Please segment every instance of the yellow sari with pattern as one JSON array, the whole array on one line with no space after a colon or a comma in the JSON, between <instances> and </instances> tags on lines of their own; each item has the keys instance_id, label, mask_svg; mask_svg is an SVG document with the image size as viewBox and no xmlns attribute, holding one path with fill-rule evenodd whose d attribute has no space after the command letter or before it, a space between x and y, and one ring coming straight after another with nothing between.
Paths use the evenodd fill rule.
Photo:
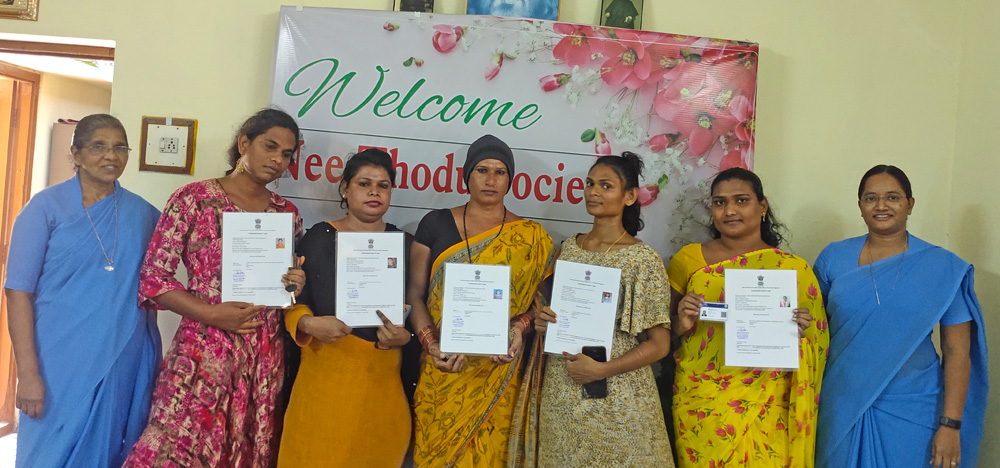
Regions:
<instances>
[{"instance_id":1,"label":"yellow sari with pattern","mask_svg":"<svg viewBox=\"0 0 1000 468\"><path fill-rule=\"evenodd\" d=\"M724 302L724 273L727 268L758 269L792 269L798 272L798 306L808 308L814 320L800 340L800 361L798 371L724 367L725 330L722 323L698 322L695 328L680 339L681 345L674 355L677 364L673 402L673 414L676 433L675 448L680 468L707 467L814 467L816 424L822 377L829 340L828 323L816 277L806 262L800 258L777 249L767 249L750 252L710 265L704 260L700 244L690 244L681 249L672 259L668 268L668 277L672 288L683 294L693 291L709 302Z\"/></svg>"},{"instance_id":2,"label":"yellow sari with pattern","mask_svg":"<svg viewBox=\"0 0 1000 468\"><path fill-rule=\"evenodd\" d=\"M414 464L420 468L463 467L502 467L506 465L509 433L525 354L522 349L512 363L500 365L493 364L488 356L466 356L467 366L461 373L447 373L437 370L427 356L423 355L421 376L414 396L415 424ZM510 317L526 312L532 303L538 285L550 272L554 260L552 240L541 225L532 221L520 220L494 228L468 239L468 248L475 263L511 266ZM470 259L464 240L444 251L432 264L427 307L436 325L440 328L445 263L467 263Z\"/></svg>"}]
</instances>

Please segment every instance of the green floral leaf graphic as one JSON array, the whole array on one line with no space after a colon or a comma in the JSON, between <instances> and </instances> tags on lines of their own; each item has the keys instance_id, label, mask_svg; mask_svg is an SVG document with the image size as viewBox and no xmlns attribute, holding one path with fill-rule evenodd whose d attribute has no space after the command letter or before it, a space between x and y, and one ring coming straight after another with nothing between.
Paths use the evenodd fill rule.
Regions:
<instances>
[{"instance_id":1,"label":"green floral leaf graphic","mask_svg":"<svg viewBox=\"0 0 1000 468\"><path fill-rule=\"evenodd\" d=\"M415 58L411 57L402 63L404 67L410 67L413 63L414 59Z\"/></svg>"},{"instance_id":2,"label":"green floral leaf graphic","mask_svg":"<svg viewBox=\"0 0 1000 468\"><path fill-rule=\"evenodd\" d=\"M662 174L658 180L657 185L659 186L660 190L662 190L668 185L669 181L669 176L666 174Z\"/></svg>"},{"instance_id":3,"label":"green floral leaf graphic","mask_svg":"<svg viewBox=\"0 0 1000 468\"><path fill-rule=\"evenodd\" d=\"M596 135L596 130L592 128L584 131L581 136L581 141L584 142L588 142L593 141Z\"/></svg>"}]
</instances>

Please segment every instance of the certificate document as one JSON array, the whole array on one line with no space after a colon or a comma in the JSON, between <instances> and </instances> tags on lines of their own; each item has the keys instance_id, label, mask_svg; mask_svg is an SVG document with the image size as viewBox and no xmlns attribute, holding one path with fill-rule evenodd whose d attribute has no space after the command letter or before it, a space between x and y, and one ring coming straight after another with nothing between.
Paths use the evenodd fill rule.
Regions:
<instances>
[{"instance_id":1,"label":"certificate document","mask_svg":"<svg viewBox=\"0 0 1000 468\"><path fill-rule=\"evenodd\" d=\"M621 269L557 260L553 285L551 307L556 314L557 322L548 326L545 339L544 352L549 353L581 353L584 346L604 346L609 354L611 350L619 297L621 274Z\"/></svg>"},{"instance_id":2,"label":"certificate document","mask_svg":"<svg viewBox=\"0 0 1000 468\"><path fill-rule=\"evenodd\" d=\"M444 268L444 285L442 307L441 340L441 352L448 353L487 355L505 355L509 349L508 337L510 314L510 267L506 265L492 265L445 263Z\"/></svg>"},{"instance_id":3,"label":"certificate document","mask_svg":"<svg viewBox=\"0 0 1000 468\"><path fill-rule=\"evenodd\" d=\"M351 327L376 327L384 325L375 310L380 310L393 324L404 325L404 285L405 265L404 232L337 232L336 293L336 317Z\"/></svg>"},{"instance_id":4,"label":"certificate document","mask_svg":"<svg viewBox=\"0 0 1000 468\"><path fill-rule=\"evenodd\" d=\"M793 270L769 270L725 269L725 298L729 308L729 317L725 327L725 366L794 369L799 368L799 347L798 328L791 311L797 306L797 273Z\"/></svg>"},{"instance_id":5,"label":"certificate document","mask_svg":"<svg viewBox=\"0 0 1000 468\"><path fill-rule=\"evenodd\" d=\"M271 307L287 307L291 305L291 296L280 279L292 265L293 251L293 218L291 213L237 213L227 212L223 214L222 270L221 301L238 301Z\"/></svg>"}]
</instances>

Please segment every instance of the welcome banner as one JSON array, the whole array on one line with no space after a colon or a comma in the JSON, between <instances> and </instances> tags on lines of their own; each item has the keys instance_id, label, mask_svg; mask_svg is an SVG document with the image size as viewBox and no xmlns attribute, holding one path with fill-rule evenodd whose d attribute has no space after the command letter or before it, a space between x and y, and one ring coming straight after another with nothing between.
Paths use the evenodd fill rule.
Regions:
<instances>
[{"instance_id":1,"label":"welcome banner","mask_svg":"<svg viewBox=\"0 0 1000 468\"><path fill-rule=\"evenodd\" d=\"M513 213L542 222L557 242L573 233L588 231L591 221L584 204L584 179L597 156L632 151L643 156L646 171L639 198L646 227L638 236L667 258L684 244L706 239L708 181L718 170L736 166L752 168L758 46L753 43L514 18L292 7L281 8L271 102L295 116L303 131L303 144L295 163L275 190L299 206L308 225L342 216L338 186L346 158L366 147L379 147L392 154L397 170L397 184L386 219L411 232L427 210L461 205L469 199L461 177L467 146L482 134L491 133L506 141L514 151L517 171L505 203Z\"/></svg>"}]
</instances>

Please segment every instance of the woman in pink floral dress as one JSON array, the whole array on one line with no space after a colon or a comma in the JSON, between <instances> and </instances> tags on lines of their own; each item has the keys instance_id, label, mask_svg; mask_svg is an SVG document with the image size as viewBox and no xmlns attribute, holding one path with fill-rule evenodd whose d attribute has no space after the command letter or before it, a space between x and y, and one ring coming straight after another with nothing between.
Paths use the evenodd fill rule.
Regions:
<instances>
[{"instance_id":1,"label":"woman in pink floral dress","mask_svg":"<svg viewBox=\"0 0 1000 468\"><path fill-rule=\"evenodd\" d=\"M265 187L284 173L298 149L299 131L293 118L281 111L266 108L245 121L228 152L232 169L225 177L200 181L183 186L172 195L156 227L140 274L139 299L144 307L173 310L183 317L158 377L148 425L125 463L129 467L273 467L279 441L277 403L283 381L282 311L240 302L221 302L222 212L292 212L296 237L301 235L302 223L295 206ZM284 276L283 282L298 284L297 295L305 281L301 270L294 269ZM187 288L175 278L178 262L183 261L189 276Z\"/></svg>"}]
</instances>

